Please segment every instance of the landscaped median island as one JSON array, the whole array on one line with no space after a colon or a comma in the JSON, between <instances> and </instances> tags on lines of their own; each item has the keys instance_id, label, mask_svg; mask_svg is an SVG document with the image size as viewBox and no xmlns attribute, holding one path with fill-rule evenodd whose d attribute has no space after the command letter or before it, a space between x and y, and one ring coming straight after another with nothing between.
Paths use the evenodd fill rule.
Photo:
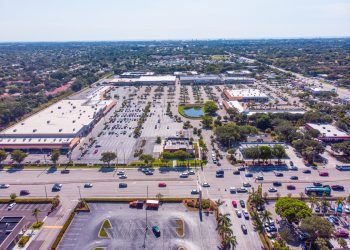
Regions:
<instances>
[{"instance_id":1,"label":"landscaped median island","mask_svg":"<svg viewBox=\"0 0 350 250\"><path fill-rule=\"evenodd\" d=\"M145 243L148 249L217 249L220 245L220 240L219 235L216 230L217 225L217 221L214 213L209 213L201 219L198 214L198 209L193 210L189 210L185 204L184 199L174 198L162 198L160 203L159 199L131 198L114 199L104 198L90 198L83 201L87 203L88 211L83 212L78 212L80 207L71 214L59 235L52 249L79 249L83 246L88 246L89 249L140 249ZM147 210L147 231L146 228L146 208ZM209 204L216 204L210 201ZM196 199L186 199L187 201Z\"/></svg>"}]
</instances>

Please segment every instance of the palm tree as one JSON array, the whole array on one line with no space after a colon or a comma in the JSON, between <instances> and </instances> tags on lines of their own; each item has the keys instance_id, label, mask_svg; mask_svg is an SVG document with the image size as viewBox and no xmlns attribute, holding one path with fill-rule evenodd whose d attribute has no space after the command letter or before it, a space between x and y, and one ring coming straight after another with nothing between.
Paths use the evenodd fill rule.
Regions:
<instances>
[{"instance_id":1,"label":"palm tree","mask_svg":"<svg viewBox=\"0 0 350 250\"><path fill-rule=\"evenodd\" d=\"M342 197L338 197L336 201L337 206L342 205L346 204L345 203L345 199Z\"/></svg>"},{"instance_id":2,"label":"palm tree","mask_svg":"<svg viewBox=\"0 0 350 250\"><path fill-rule=\"evenodd\" d=\"M36 219L37 224L38 222L38 215L41 211L37 208L36 208L32 210L32 217L33 215Z\"/></svg>"},{"instance_id":3,"label":"palm tree","mask_svg":"<svg viewBox=\"0 0 350 250\"><path fill-rule=\"evenodd\" d=\"M313 209L315 205L318 206L318 201L315 195L312 195L309 199L310 205L311 203L311 208Z\"/></svg>"},{"instance_id":4,"label":"palm tree","mask_svg":"<svg viewBox=\"0 0 350 250\"><path fill-rule=\"evenodd\" d=\"M330 204L328 200L324 199L321 201L322 210L324 214L325 214L328 208L329 206L330 208Z\"/></svg>"},{"instance_id":5,"label":"palm tree","mask_svg":"<svg viewBox=\"0 0 350 250\"><path fill-rule=\"evenodd\" d=\"M233 230L231 228L232 225L230 221L230 224L225 224L221 225L218 229L219 234L223 236L223 240L226 236L231 235L233 234Z\"/></svg>"},{"instance_id":6,"label":"palm tree","mask_svg":"<svg viewBox=\"0 0 350 250\"><path fill-rule=\"evenodd\" d=\"M229 217L229 213L223 214L220 213L218 217L218 229L219 227L219 226L223 225L227 225L227 224L231 223L231 221Z\"/></svg>"},{"instance_id":7,"label":"palm tree","mask_svg":"<svg viewBox=\"0 0 350 250\"><path fill-rule=\"evenodd\" d=\"M264 221L264 222L269 220L272 219L272 215L270 211L266 210L264 210L261 216L263 221Z\"/></svg>"},{"instance_id":8,"label":"palm tree","mask_svg":"<svg viewBox=\"0 0 350 250\"><path fill-rule=\"evenodd\" d=\"M57 195L52 199L51 203L52 203L51 211L55 210L59 205L60 204L60 200L59 197L60 199L59 195Z\"/></svg>"},{"instance_id":9,"label":"palm tree","mask_svg":"<svg viewBox=\"0 0 350 250\"><path fill-rule=\"evenodd\" d=\"M234 250L236 248L237 244L237 239L235 235L230 235L226 236L223 240L224 249L232 249Z\"/></svg>"},{"instance_id":10,"label":"palm tree","mask_svg":"<svg viewBox=\"0 0 350 250\"><path fill-rule=\"evenodd\" d=\"M218 210L220 206L224 204L224 201L221 201L219 198L216 202L215 200L216 208L216 210Z\"/></svg>"}]
</instances>

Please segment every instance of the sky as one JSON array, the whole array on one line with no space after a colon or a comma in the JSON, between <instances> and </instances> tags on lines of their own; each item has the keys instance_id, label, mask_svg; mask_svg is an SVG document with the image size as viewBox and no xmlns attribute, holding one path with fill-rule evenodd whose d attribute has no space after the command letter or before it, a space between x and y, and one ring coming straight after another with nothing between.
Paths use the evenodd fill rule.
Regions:
<instances>
[{"instance_id":1,"label":"sky","mask_svg":"<svg viewBox=\"0 0 350 250\"><path fill-rule=\"evenodd\" d=\"M0 0L0 42L15 41L77 41L132 40L203 39L241 39L264 38L335 37L350 37L350 0L9 0Z\"/></svg>"}]
</instances>

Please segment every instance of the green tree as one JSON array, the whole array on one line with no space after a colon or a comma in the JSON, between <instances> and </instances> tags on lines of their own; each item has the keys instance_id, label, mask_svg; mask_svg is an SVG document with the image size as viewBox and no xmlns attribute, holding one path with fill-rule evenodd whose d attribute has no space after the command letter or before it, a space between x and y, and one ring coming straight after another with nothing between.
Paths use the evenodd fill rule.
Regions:
<instances>
[{"instance_id":1,"label":"green tree","mask_svg":"<svg viewBox=\"0 0 350 250\"><path fill-rule=\"evenodd\" d=\"M271 127L271 120L269 116L265 114L261 114L263 115L259 115L261 116L257 118L256 122L256 126L260 129L265 131L266 129Z\"/></svg>"},{"instance_id":2,"label":"green tree","mask_svg":"<svg viewBox=\"0 0 350 250\"><path fill-rule=\"evenodd\" d=\"M236 249L237 245L237 239L235 235L227 235L224 239L223 241L224 249L229 249L227 250L234 249L232 250Z\"/></svg>"},{"instance_id":3,"label":"green tree","mask_svg":"<svg viewBox=\"0 0 350 250\"><path fill-rule=\"evenodd\" d=\"M334 229L332 224L322 217L314 215L315 216L307 217L301 220L300 228L302 232L306 233L308 236L308 241L310 245L310 247L315 244L316 239L320 238L328 240L331 238L334 232Z\"/></svg>"},{"instance_id":4,"label":"green tree","mask_svg":"<svg viewBox=\"0 0 350 250\"><path fill-rule=\"evenodd\" d=\"M5 159L6 161L7 155L7 154L4 150L0 150L0 166Z\"/></svg>"},{"instance_id":5,"label":"green tree","mask_svg":"<svg viewBox=\"0 0 350 250\"><path fill-rule=\"evenodd\" d=\"M161 137L159 135L156 140L156 144L161 144Z\"/></svg>"},{"instance_id":6,"label":"green tree","mask_svg":"<svg viewBox=\"0 0 350 250\"><path fill-rule=\"evenodd\" d=\"M52 152L51 157L51 161L52 161L55 166L60 156L60 150L58 149L54 149Z\"/></svg>"},{"instance_id":7,"label":"green tree","mask_svg":"<svg viewBox=\"0 0 350 250\"><path fill-rule=\"evenodd\" d=\"M350 141L344 141L346 142L336 143L331 145L331 149L334 151L339 153L340 152L344 154L346 156L350 156Z\"/></svg>"},{"instance_id":8,"label":"green tree","mask_svg":"<svg viewBox=\"0 0 350 250\"><path fill-rule=\"evenodd\" d=\"M266 162L267 160L272 158L272 152L271 147L267 146L261 146L259 147L260 155L261 159L265 160Z\"/></svg>"},{"instance_id":9,"label":"green tree","mask_svg":"<svg viewBox=\"0 0 350 250\"><path fill-rule=\"evenodd\" d=\"M213 118L210 116L206 115L202 117L202 121L201 121L204 127L207 128L211 128L213 123Z\"/></svg>"},{"instance_id":10,"label":"green tree","mask_svg":"<svg viewBox=\"0 0 350 250\"><path fill-rule=\"evenodd\" d=\"M174 157L180 160L181 161L185 161L185 160L190 158L192 156L189 153L183 150L178 150L174 152Z\"/></svg>"},{"instance_id":11,"label":"green tree","mask_svg":"<svg viewBox=\"0 0 350 250\"><path fill-rule=\"evenodd\" d=\"M284 147L283 146L279 144L275 144L272 148L272 155L278 159L278 161L279 163L281 159L286 156L286 152Z\"/></svg>"},{"instance_id":12,"label":"green tree","mask_svg":"<svg viewBox=\"0 0 350 250\"><path fill-rule=\"evenodd\" d=\"M312 211L310 207L304 202L300 200L287 197L282 197L277 200L275 207L275 212L282 218L286 219L290 222L297 222L304 218L310 217L312 215Z\"/></svg>"},{"instance_id":13,"label":"green tree","mask_svg":"<svg viewBox=\"0 0 350 250\"><path fill-rule=\"evenodd\" d=\"M212 116L215 115L215 114L218 109L218 108L217 104L213 101L208 101L204 104L203 109L204 107L204 112L207 114Z\"/></svg>"},{"instance_id":14,"label":"green tree","mask_svg":"<svg viewBox=\"0 0 350 250\"><path fill-rule=\"evenodd\" d=\"M248 134L256 134L259 132L258 131L255 127L251 126L239 126L234 123L230 122L231 123L224 124L221 126L216 127L214 132L219 142L226 146L232 145L234 143L245 140Z\"/></svg>"},{"instance_id":15,"label":"green tree","mask_svg":"<svg viewBox=\"0 0 350 250\"><path fill-rule=\"evenodd\" d=\"M17 196L16 193L11 193L10 196L10 198L12 201L16 199Z\"/></svg>"},{"instance_id":16,"label":"green tree","mask_svg":"<svg viewBox=\"0 0 350 250\"><path fill-rule=\"evenodd\" d=\"M27 154L21 150L16 150L12 151L11 155L11 159L19 164L27 157Z\"/></svg>"},{"instance_id":17,"label":"green tree","mask_svg":"<svg viewBox=\"0 0 350 250\"><path fill-rule=\"evenodd\" d=\"M234 148L232 148L227 151L228 153L229 155L230 153L230 159L233 160L234 158L235 152L236 154L236 149Z\"/></svg>"},{"instance_id":18,"label":"green tree","mask_svg":"<svg viewBox=\"0 0 350 250\"><path fill-rule=\"evenodd\" d=\"M116 159L117 157L116 153L112 152L103 152L101 155L101 159L99 159L103 162L107 163L108 165L109 168L110 166L110 162Z\"/></svg>"},{"instance_id":19,"label":"green tree","mask_svg":"<svg viewBox=\"0 0 350 250\"><path fill-rule=\"evenodd\" d=\"M32 216L34 216L36 220L37 224L38 222L38 216L41 211L37 208L36 208L32 210Z\"/></svg>"},{"instance_id":20,"label":"green tree","mask_svg":"<svg viewBox=\"0 0 350 250\"><path fill-rule=\"evenodd\" d=\"M154 162L155 159L154 159L152 155L148 154L144 154L140 155L139 159L143 161L144 161L147 166L153 162Z\"/></svg>"}]
</instances>

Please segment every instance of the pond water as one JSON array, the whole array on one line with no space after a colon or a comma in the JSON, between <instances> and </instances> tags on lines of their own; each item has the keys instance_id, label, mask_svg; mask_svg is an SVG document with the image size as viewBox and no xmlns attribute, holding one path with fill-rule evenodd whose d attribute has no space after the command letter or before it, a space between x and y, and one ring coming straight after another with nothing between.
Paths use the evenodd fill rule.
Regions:
<instances>
[{"instance_id":1,"label":"pond water","mask_svg":"<svg viewBox=\"0 0 350 250\"><path fill-rule=\"evenodd\" d=\"M199 108L194 107L192 108L184 109L184 114L189 117L198 118L199 118L204 115L204 113L202 109L203 108L197 107Z\"/></svg>"}]
</instances>

